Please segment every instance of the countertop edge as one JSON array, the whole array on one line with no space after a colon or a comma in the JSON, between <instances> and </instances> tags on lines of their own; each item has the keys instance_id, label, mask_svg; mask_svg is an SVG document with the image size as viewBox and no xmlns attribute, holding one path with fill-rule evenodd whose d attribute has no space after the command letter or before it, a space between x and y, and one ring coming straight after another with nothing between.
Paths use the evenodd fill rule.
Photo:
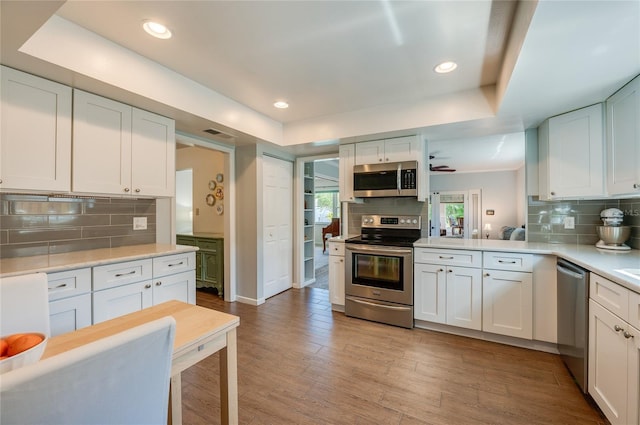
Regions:
<instances>
[{"instance_id":1,"label":"countertop edge","mask_svg":"<svg viewBox=\"0 0 640 425\"><path fill-rule=\"evenodd\" d=\"M93 267L113 263L139 260L187 252L195 252L200 248L193 246L165 244L146 244L112 248L108 248L38 256L9 258L0 260L0 278L15 276L33 273L52 273L83 268Z\"/></svg>"},{"instance_id":2,"label":"countertop edge","mask_svg":"<svg viewBox=\"0 0 640 425\"><path fill-rule=\"evenodd\" d=\"M464 240L460 239L444 240L437 240L440 238L423 238L414 243L414 248L423 248L446 249L523 253L543 255L553 255L571 262L635 292L640 293L640 281L614 270L624 268L640 268L640 251L636 250L624 251L607 251L588 245L533 243L517 241L483 240ZM607 266L603 263L616 263L620 265Z\"/></svg>"}]
</instances>

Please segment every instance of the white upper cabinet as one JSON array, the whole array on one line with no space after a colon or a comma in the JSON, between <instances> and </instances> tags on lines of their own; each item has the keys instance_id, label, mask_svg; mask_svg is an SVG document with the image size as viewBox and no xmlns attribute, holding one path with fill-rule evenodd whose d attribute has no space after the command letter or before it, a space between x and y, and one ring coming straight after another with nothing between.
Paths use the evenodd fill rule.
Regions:
<instances>
[{"instance_id":1,"label":"white upper cabinet","mask_svg":"<svg viewBox=\"0 0 640 425\"><path fill-rule=\"evenodd\" d=\"M408 161L415 160L421 162L423 161L423 149L420 145L418 136L407 136L398 138L357 143L355 154L355 165L359 165L379 163Z\"/></svg>"},{"instance_id":2,"label":"white upper cabinet","mask_svg":"<svg viewBox=\"0 0 640 425\"><path fill-rule=\"evenodd\" d=\"M355 164L355 144L351 144L347 145L343 145L339 146L339 194L341 202L363 202L362 198L355 198L353 194L353 168Z\"/></svg>"},{"instance_id":3,"label":"white upper cabinet","mask_svg":"<svg viewBox=\"0 0 640 425\"><path fill-rule=\"evenodd\" d=\"M1 71L1 102L0 159L0 190L21 190L67 192L71 190L71 88L63 85L2 66Z\"/></svg>"},{"instance_id":4,"label":"white upper cabinet","mask_svg":"<svg viewBox=\"0 0 640 425\"><path fill-rule=\"evenodd\" d=\"M607 152L607 190L609 195L631 195L640 196L640 75L626 85L607 100L607 136L606 140Z\"/></svg>"},{"instance_id":5,"label":"white upper cabinet","mask_svg":"<svg viewBox=\"0 0 640 425\"><path fill-rule=\"evenodd\" d=\"M143 196L173 196L175 192L175 124L173 120L131 107L127 105L75 89L74 98L73 191L78 192Z\"/></svg>"},{"instance_id":6,"label":"white upper cabinet","mask_svg":"<svg viewBox=\"0 0 640 425\"><path fill-rule=\"evenodd\" d=\"M550 118L541 125L538 132L540 169L539 174L539 195L541 200L549 200L559 198L595 198L604 196L604 151L603 108L601 103L591 106Z\"/></svg>"}]
</instances>

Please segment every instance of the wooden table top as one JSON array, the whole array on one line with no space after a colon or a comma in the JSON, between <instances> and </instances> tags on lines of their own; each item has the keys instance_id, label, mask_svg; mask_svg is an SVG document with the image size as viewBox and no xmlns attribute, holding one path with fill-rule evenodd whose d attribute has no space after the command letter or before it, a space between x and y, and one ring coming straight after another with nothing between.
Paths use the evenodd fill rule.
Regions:
<instances>
[{"instance_id":1,"label":"wooden table top","mask_svg":"<svg viewBox=\"0 0 640 425\"><path fill-rule=\"evenodd\" d=\"M176 328L174 344L174 358L182 351L206 338L216 334L223 334L239 325L239 317L226 313L174 300L148 308L71 332L53 337L48 340L42 359L56 355L100 339L166 316L173 316L176 321Z\"/></svg>"}]
</instances>

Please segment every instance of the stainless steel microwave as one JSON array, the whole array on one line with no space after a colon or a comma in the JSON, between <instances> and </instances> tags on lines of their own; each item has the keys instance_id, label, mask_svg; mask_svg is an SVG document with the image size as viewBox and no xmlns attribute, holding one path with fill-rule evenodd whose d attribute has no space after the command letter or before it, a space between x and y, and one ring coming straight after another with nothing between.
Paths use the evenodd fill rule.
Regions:
<instances>
[{"instance_id":1,"label":"stainless steel microwave","mask_svg":"<svg viewBox=\"0 0 640 425\"><path fill-rule=\"evenodd\" d=\"M398 162L377 164L358 165L354 166L353 182L354 194L355 197L417 197L418 191L417 161Z\"/></svg>"}]
</instances>

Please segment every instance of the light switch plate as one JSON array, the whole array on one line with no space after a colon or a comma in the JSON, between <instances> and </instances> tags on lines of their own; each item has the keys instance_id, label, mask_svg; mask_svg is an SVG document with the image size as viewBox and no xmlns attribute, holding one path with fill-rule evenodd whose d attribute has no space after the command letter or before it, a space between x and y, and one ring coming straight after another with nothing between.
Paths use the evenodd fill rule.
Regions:
<instances>
[{"instance_id":1,"label":"light switch plate","mask_svg":"<svg viewBox=\"0 0 640 425\"><path fill-rule=\"evenodd\" d=\"M564 228L567 229L575 229L575 217L565 217L564 220Z\"/></svg>"},{"instance_id":2,"label":"light switch plate","mask_svg":"<svg viewBox=\"0 0 640 425\"><path fill-rule=\"evenodd\" d=\"M134 217L133 220L133 230L146 230L147 228L147 217Z\"/></svg>"}]
</instances>

